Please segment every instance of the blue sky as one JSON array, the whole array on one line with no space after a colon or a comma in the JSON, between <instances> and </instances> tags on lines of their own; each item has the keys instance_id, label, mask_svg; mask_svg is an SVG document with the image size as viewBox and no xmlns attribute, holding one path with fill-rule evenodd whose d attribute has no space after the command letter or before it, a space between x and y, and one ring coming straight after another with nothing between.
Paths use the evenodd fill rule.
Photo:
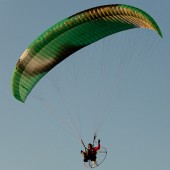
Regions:
<instances>
[{"instance_id":1,"label":"blue sky","mask_svg":"<svg viewBox=\"0 0 170 170\"><path fill-rule=\"evenodd\" d=\"M92 141L94 129L99 127L98 136L101 140L101 144L105 146L108 150L108 156L104 163L96 169L137 170L170 170L170 104L170 79L169 38L170 22L168 18L170 14L169 8L170 4L168 0L159 1L154 2L149 0L137 1L85 0L87 1L67 0L50 0L41 2L29 0L0 0L0 19L1 23L0 32L1 37L0 42L1 59L0 70L0 92L1 96L0 109L0 169L5 170L41 170L52 169L65 170L72 169L77 170L84 169L80 152L83 148L79 140L76 136L79 132L83 138L86 144ZM79 11L96 6L117 3L127 4L141 8L152 16L161 28L163 35L163 39L157 36L154 32L145 30L134 30L110 37L76 53L50 72L38 85L33 91L25 104L18 101L12 96L11 89L11 79L15 65L18 59L27 46L38 36L48 28L63 19ZM72 126L75 131L71 131ZM130 44L129 39L132 40Z\"/></svg>"}]
</instances>

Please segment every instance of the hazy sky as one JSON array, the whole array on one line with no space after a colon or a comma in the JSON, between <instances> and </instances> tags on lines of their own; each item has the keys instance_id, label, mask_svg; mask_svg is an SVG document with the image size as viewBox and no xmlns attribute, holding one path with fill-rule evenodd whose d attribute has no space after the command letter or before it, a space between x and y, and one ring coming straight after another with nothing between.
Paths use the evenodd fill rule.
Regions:
<instances>
[{"instance_id":1,"label":"hazy sky","mask_svg":"<svg viewBox=\"0 0 170 170\"><path fill-rule=\"evenodd\" d=\"M105 161L98 169L113 170L170 170L170 89L170 63L169 52L170 22L169 20L170 12L169 8L170 4L169 0L158 0L154 2L150 0L136 1L128 0L124 1L98 0L50 0L46 1L20 0L0 0L0 49L1 53L0 76L0 92L1 96L0 109L0 170L65 170L72 169L76 170L85 169L80 152L83 148L79 140L75 135L81 135L86 144L92 141L94 130L98 129L98 136L101 140L101 144L105 146L108 150L108 155ZM27 46L38 36L48 28L63 19L75 13L88 8L96 6L116 3L128 4L142 9L151 15L158 24L163 34L163 39L152 31L144 30L133 30L118 34L105 39L74 54L47 75L37 86L33 91L25 104L18 101L12 96L11 89L11 79L15 65L20 56Z\"/></svg>"}]
</instances>

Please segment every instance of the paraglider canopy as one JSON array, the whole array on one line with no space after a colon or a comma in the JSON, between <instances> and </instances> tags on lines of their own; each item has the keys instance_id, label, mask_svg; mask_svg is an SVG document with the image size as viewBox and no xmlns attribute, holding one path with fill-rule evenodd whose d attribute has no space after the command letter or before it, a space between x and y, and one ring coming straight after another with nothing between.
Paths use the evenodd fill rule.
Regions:
<instances>
[{"instance_id":1,"label":"paraglider canopy","mask_svg":"<svg viewBox=\"0 0 170 170\"><path fill-rule=\"evenodd\" d=\"M111 5L107 5L95 7L78 13L71 16L67 18L56 24L43 33L36 39L31 43L23 53L17 63L13 73L12 82L12 91L15 98L24 103L27 97L34 87L42 77L46 75L50 70L62 61L73 53L80 49L97 41L103 38L112 34L131 29L136 28L145 28L153 30L159 34L162 38L162 34L157 24L152 17L145 12L140 9L128 5L116 4Z\"/></svg>"}]
</instances>

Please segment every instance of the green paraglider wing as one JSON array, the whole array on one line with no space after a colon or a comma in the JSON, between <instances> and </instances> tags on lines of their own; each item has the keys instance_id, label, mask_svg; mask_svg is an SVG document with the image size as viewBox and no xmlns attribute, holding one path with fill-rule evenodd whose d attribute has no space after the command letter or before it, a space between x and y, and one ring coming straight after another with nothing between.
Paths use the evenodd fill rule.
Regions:
<instances>
[{"instance_id":1,"label":"green paraglider wing","mask_svg":"<svg viewBox=\"0 0 170 170\"><path fill-rule=\"evenodd\" d=\"M23 53L17 63L13 73L12 82L12 90L14 97L20 101L24 102L31 91L40 79L54 67L70 55L78 50L103 38L112 34L122 31L134 28L145 28L150 29L156 31L162 38L162 34L157 24L152 17L145 12L137 8L131 6L125 5L118 4L114 5L109 5L101 6L85 10L74 15L61 21L50 28L42 34L34 41L33 41Z\"/></svg>"}]
</instances>

